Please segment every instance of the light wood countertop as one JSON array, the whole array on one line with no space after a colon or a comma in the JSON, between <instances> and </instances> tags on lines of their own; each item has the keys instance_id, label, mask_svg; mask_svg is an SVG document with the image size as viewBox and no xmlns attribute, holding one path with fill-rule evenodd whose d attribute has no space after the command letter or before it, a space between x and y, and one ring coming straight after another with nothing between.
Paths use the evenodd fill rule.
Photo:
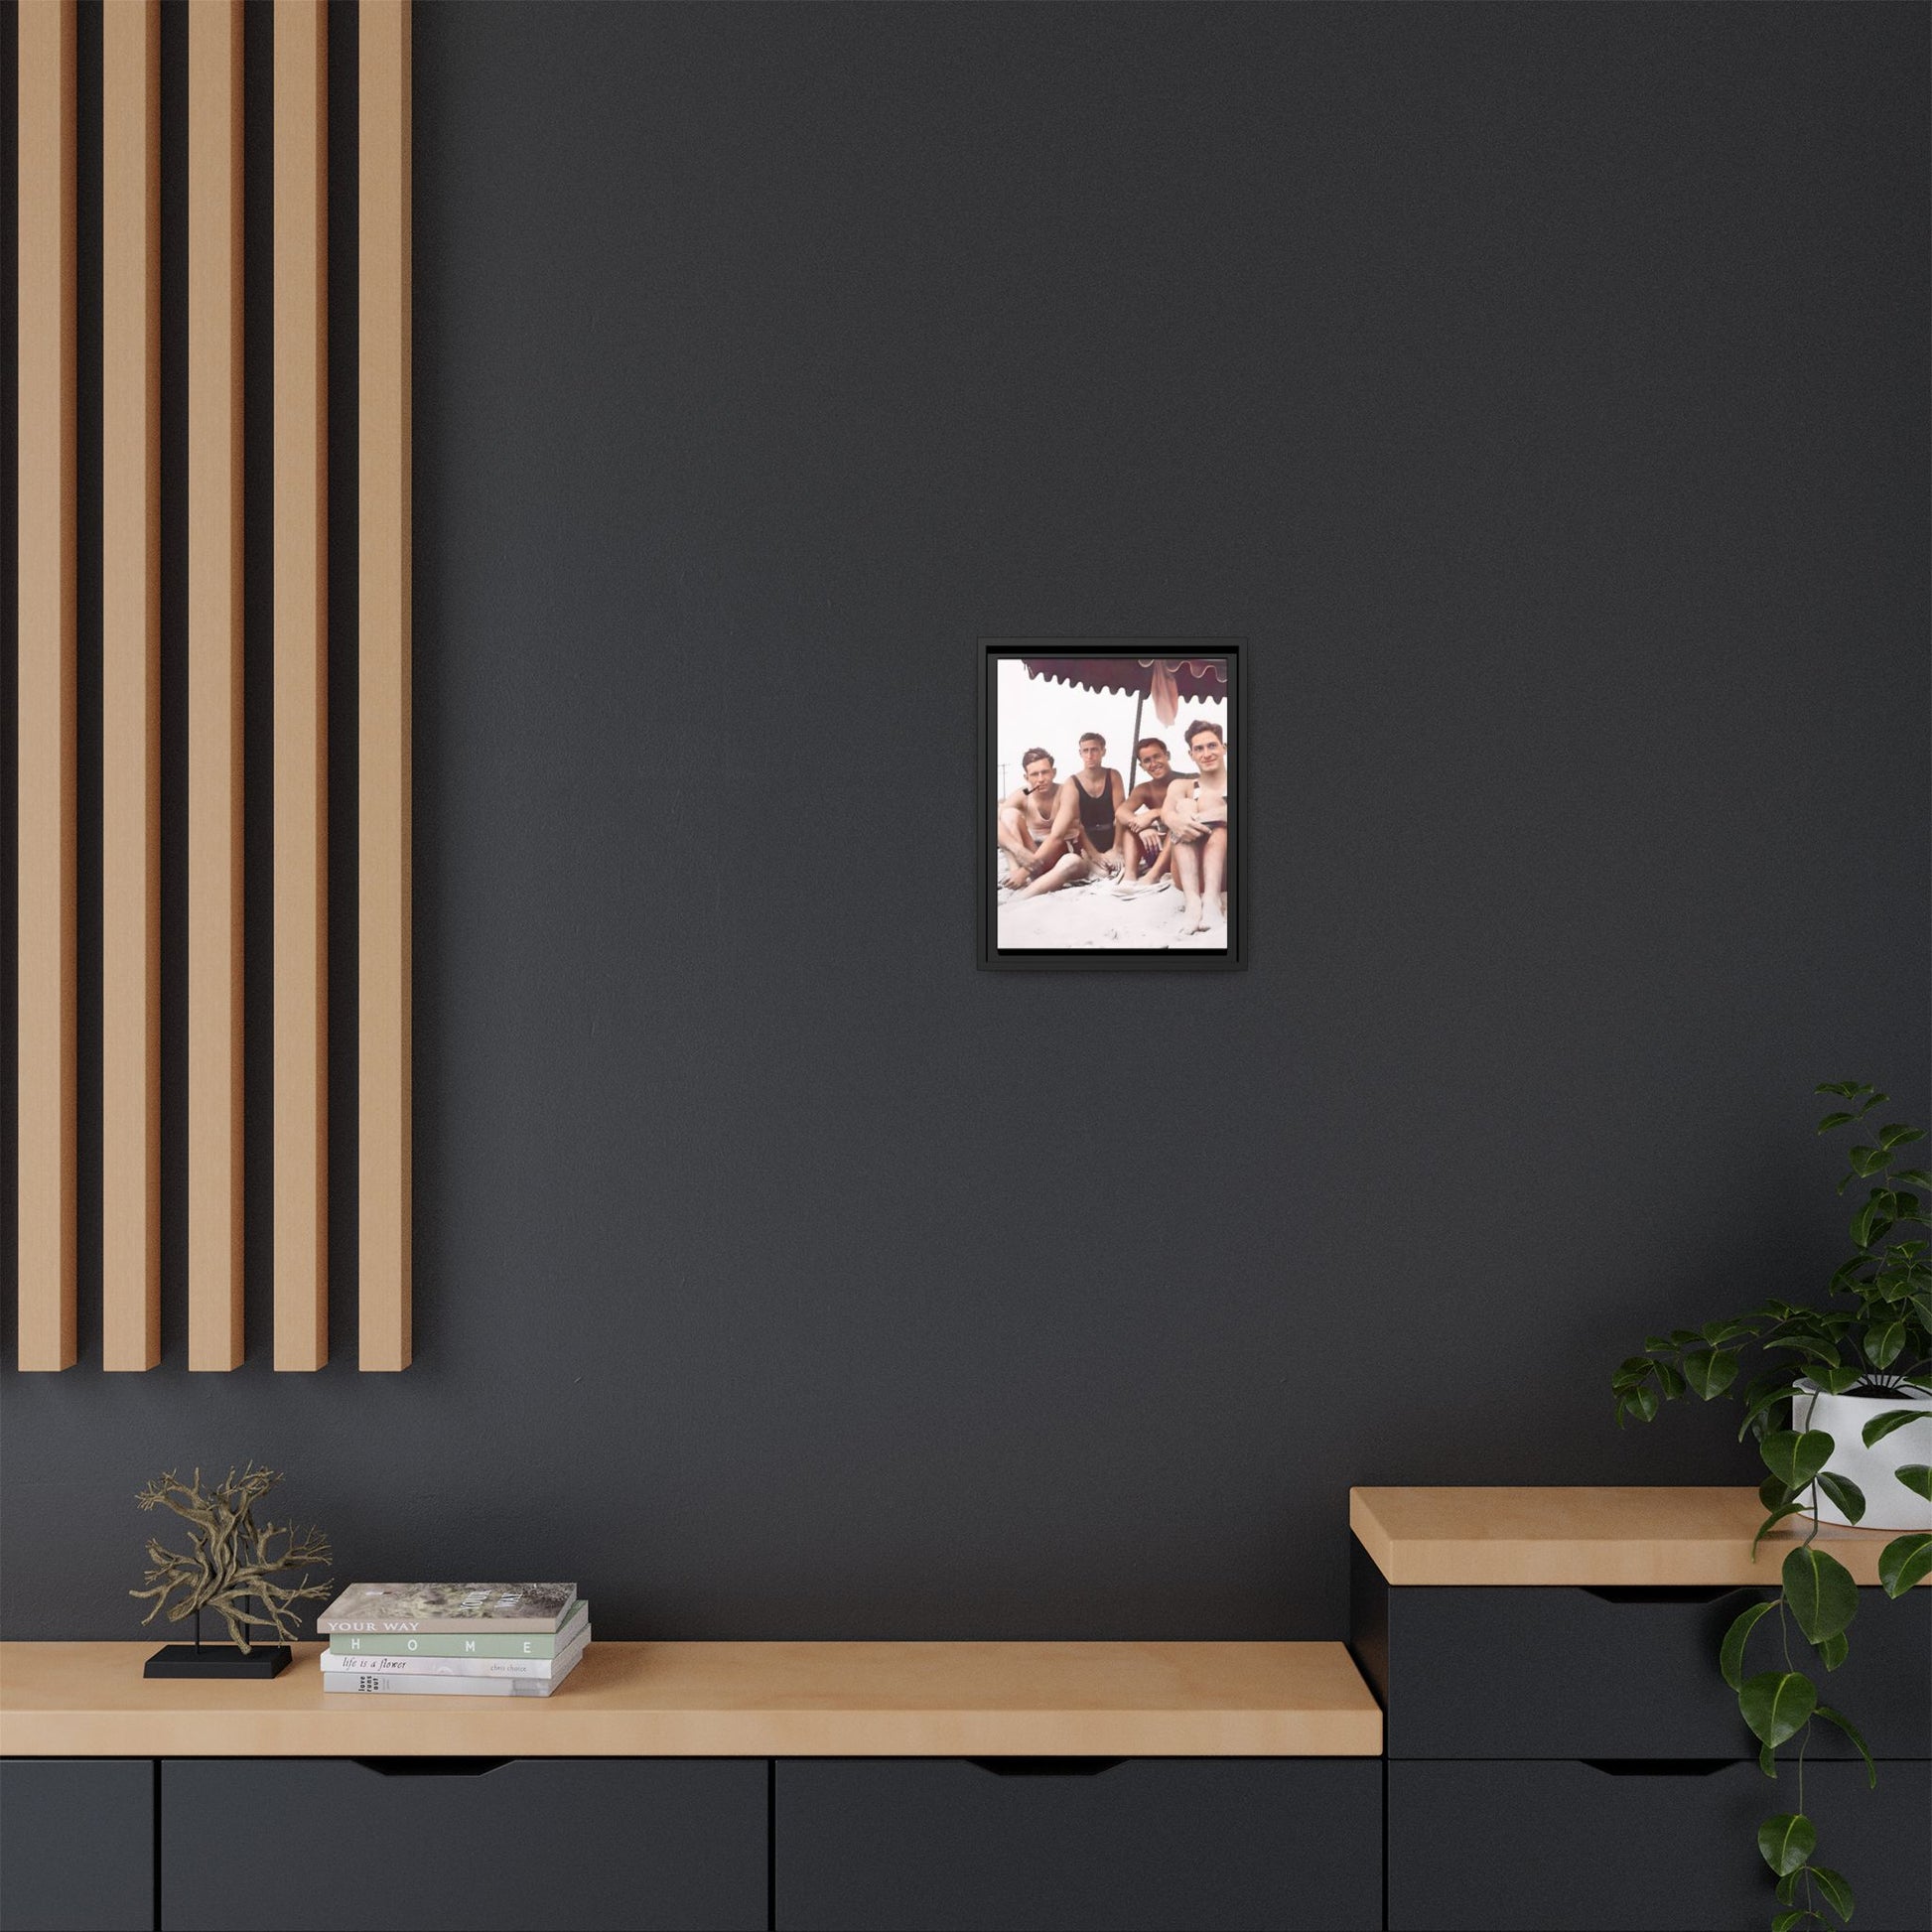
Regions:
<instances>
[{"instance_id":1,"label":"light wood countertop","mask_svg":"<svg viewBox=\"0 0 1932 1932\"><path fill-rule=\"evenodd\" d=\"M156 1643L0 1643L0 1756L1376 1756L1382 1749L1382 1714L1340 1643L593 1643L584 1661L549 1699L324 1694L315 1644L299 1645L291 1668L267 1683L143 1679L140 1668Z\"/></svg>"},{"instance_id":2,"label":"light wood countertop","mask_svg":"<svg viewBox=\"0 0 1932 1932\"><path fill-rule=\"evenodd\" d=\"M1742 1487L1364 1487L1350 1490L1350 1527L1390 1584L1401 1586L1776 1586L1784 1556L1802 1537L1809 1522L1795 1517L1766 1537L1753 1564L1750 1544L1764 1512L1754 1490ZM1877 1555L1898 1532L1824 1526L1816 1539L1863 1585L1877 1585Z\"/></svg>"}]
</instances>

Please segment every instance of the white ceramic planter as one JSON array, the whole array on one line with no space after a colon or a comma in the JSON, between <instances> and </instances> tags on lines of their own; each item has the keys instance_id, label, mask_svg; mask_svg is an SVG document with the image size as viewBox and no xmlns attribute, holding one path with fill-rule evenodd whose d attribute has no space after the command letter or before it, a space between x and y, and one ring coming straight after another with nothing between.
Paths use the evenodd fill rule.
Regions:
<instances>
[{"instance_id":1,"label":"white ceramic planter","mask_svg":"<svg viewBox=\"0 0 1932 1932\"><path fill-rule=\"evenodd\" d=\"M1921 1498L1896 1479L1895 1468L1909 1464L1932 1465L1932 1393L1909 1399L1830 1394L1801 1378L1793 1398L1793 1427L1802 1430L1821 1430L1832 1434L1836 1447L1824 1469L1856 1483L1866 1501L1862 1527L1899 1531L1932 1531L1932 1502ZM1926 1419L1899 1428L1868 1449L1862 1440L1863 1427L1878 1416L1900 1408L1920 1411ZM1843 1525L1849 1521L1822 1490L1817 1492L1816 1517L1820 1521Z\"/></svg>"}]
</instances>

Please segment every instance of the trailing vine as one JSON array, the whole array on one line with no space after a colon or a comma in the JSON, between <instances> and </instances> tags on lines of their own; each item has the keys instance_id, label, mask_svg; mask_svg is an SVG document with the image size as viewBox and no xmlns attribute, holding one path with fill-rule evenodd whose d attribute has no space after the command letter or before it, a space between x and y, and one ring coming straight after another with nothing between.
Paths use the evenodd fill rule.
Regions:
<instances>
[{"instance_id":1,"label":"trailing vine","mask_svg":"<svg viewBox=\"0 0 1932 1932\"><path fill-rule=\"evenodd\" d=\"M1839 1194L1861 1178L1868 1187L1850 1224L1854 1254L1832 1274L1827 1293L1856 1305L1815 1308L1771 1300L1747 1314L1646 1339L1644 1353L1624 1360L1612 1378L1616 1421L1651 1422L1663 1402L1694 1394L1709 1402L1732 1388L1746 1347L1774 1359L1741 1393L1745 1413L1737 1436L1755 1436L1767 1474L1757 1492L1766 1512L1751 1545L1753 1559L1765 1535L1790 1517L1809 1513L1811 1527L1784 1559L1777 1594L1750 1605L1733 1621L1721 1644L1720 1668L1759 1748L1760 1768L1775 1780L1778 1747L1796 1740L1796 1809L1764 1820L1756 1835L1760 1854L1777 1882L1772 1932L1832 1926L1821 1905L1849 1922L1855 1894L1843 1872L1817 1862L1817 1832L1804 1807L1804 1757L1814 1721L1842 1729L1863 1759L1871 1787L1878 1774L1863 1738L1847 1715L1820 1700L1817 1682L1792 1657L1793 1624L1829 1674L1845 1662L1861 1591L1845 1566L1816 1545L1821 1492L1855 1525L1865 1514L1866 1500L1856 1483L1826 1466L1838 1446L1830 1432L1798 1425L1799 1379L1826 1393L1912 1401L1932 1393L1932 1272L1924 1239L1892 1239L1901 1228L1932 1226L1932 1173L1893 1166L1897 1151L1925 1138L1922 1129L1897 1121L1877 1127L1869 1142L1854 1146ZM1879 1553L1878 1574L1886 1595L1896 1598L1932 1572L1932 1534L1913 1532L1894 1538ZM1844 1080L1816 1088L1848 1103L1818 1122L1824 1135L1863 1121L1887 1097L1867 1084ZM1775 1610L1785 1668L1744 1674L1751 1634ZM1878 1413L1862 1430L1865 1448L1928 1416L1925 1408ZM1895 1474L1912 1493L1932 1501L1932 1465L1905 1464Z\"/></svg>"}]
</instances>

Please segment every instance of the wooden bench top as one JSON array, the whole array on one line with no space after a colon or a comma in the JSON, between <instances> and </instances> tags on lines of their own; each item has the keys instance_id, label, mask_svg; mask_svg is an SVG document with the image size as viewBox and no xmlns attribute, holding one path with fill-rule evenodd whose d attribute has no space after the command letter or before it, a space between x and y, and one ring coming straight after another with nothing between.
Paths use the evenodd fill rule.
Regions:
<instances>
[{"instance_id":1,"label":"wooden bench top","mask_svg":"<svg viewBox=\"0 0 1932 1932\"><path fill-rule=\"evenodd\" d=\"M0 1755L27 1756L1376 1756L1382 1749L1382 1714L1340 1643L597 1643L549 1699L324 1694L315 1643L298 1646L294 1663L274 1681L145 1680L140 1671L157 1643L0 1643Z\"/></svg>"},{"instance_id":2,"label":"wooden bench top","mask_svg":"<svg viewBox=\"0 0 1932 1932\"><path fill-rule=\"evenodd\" d=\"M1748 1487L1360 1487L1350 1490L1350 1528L1390 1584L1412 1586L1776 1586L1784 1557L1810 1525L1795 1517L1765 1538L1753 1563L1750 1544L1764 1512L1756 1493ZM1877 1554L1898 1533L1824 1525L1817 1539L1863 1585L1877 1585Z\"/></svg>"}]
</instances>

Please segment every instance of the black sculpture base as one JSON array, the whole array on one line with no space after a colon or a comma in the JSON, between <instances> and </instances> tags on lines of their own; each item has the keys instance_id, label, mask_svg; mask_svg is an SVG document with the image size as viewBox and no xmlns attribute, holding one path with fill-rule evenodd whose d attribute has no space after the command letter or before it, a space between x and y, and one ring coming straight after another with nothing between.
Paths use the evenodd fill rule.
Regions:
<instances>
[{"instance_id":1,"label":"black sculpture base","mask_svg":"<svg viewBox=\"0 0 1932 1932\"><path fill-rule=\"evenodd\" d=\"M143 1674L148 1679L180 1678L271 1679L292 1662L292 1651L288 1645L254 1645L246 1655L231 1644L208 1644L177 1643L163 1646L146 1661Z\"/></svg>"}]
</instances>

